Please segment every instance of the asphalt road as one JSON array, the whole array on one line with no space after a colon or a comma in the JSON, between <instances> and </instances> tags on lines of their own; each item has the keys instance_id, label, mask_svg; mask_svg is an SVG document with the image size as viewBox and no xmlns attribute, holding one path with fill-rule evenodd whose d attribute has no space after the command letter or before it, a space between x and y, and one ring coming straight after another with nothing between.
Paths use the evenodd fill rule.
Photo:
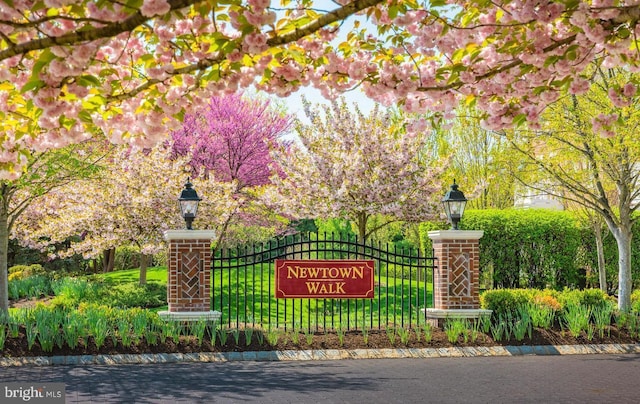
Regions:
<instances>
[{"instance_id":1,"label":"asphalt road","mask_svg":"<svg viewBox=\"0 0 640 404\"><path fill-rule=\"evenodd\" d=\"M567 356L538 356L352 360L330 361L195 363L142 365L90 366L29 366L0 368L0 382L65 382L66 403L297 403L500 403L640 403L640 355L571 355Z\"/></svg>"}]
</instances>

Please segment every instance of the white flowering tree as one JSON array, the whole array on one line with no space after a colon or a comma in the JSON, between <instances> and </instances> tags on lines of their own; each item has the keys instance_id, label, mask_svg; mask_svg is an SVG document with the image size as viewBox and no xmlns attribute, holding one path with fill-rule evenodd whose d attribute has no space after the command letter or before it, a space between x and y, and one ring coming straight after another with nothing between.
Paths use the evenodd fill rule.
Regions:
<instances>
[{"instance_id":1,"label":"white flowering tree","mask_svg":"<svg viewBox=\"0 0 640 404\"><path fill-rule=\"evenodd\" d=\"M109 148L97 142L87 142L68 146L64 148L35 154L27 158L23 156L27 169L25 174L12 180L0 180L0 312L8 310L8 240L18 227L17 222L24 217L24 213L44 198L71 183L78 180L95 176L98 170L98 165L109 152Z\"/></svg>"},{"instance_id":2,"label":"white flowering tree","mask_svg":"<svg viewBox=\"0 0 640 404\"><path fill-rule=\"evenodd\" d=\"M112 250L119 246L133 244L140 248L141 256L140 284L146 282L146 257L167 248L162 236L165 230L185 227L177 203L177 199L189 174L184 169L186 159L170 159L171 153L165 146L146 151L136 151L123 148L111 158L99 177L87 181L77 182L56 190L31 207L14 233L21 242L32 248L45 249L48 245L58 243L76 235L81 239L73 243L62 255L81 254L86 258L96 258L106 250ZM211 177L206 180L202 179L194 180L194 187L203 198L195 225L202 228L216 229L226 222L227 216L236 209L237 202L232 197L234 184L217 182Z\"/></svg>"},{"instance_id":3,"label":"white flowering tree","mask_svg":"<svg viewBox=\"0 0 640 404\"><path fill-rule=\"evenodd\" d=\"M306 103L305 110L311 121L310 125L298 124L297 129L301 142L276 150L274 155L284 174L272 178L276 192L268 194L274 207L293 217L300 218L343 218L351 220L357 227L360 239L365 240L378 229L394 221L420 221L432 218L440 212L440 208L434 206L442 196L440 177L447 165L444 161L439 162L424 158L420 152L425 150L427 138L424 132L407 132L397 123L392 122L391 116L375 108L367 117L357 109L353 113L343 101L334 103L330 106L312 108ZM367 227L373 215L383 215L387 220L376 221L375 227Z\"/></svg>"}]
</instances>

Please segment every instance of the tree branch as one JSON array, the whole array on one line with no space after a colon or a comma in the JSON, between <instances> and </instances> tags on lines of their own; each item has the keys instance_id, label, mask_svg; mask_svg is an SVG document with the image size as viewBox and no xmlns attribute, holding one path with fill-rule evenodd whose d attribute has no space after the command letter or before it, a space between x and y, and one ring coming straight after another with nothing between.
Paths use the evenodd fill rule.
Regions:
<instances>
[{"instance_id":1,"label":"tree branch","mask_svg":"<svg viewBox=\"0 0 640 404\"><path fill-rule=\"evenodd\" d=\"M330 12L320 17L316 20L288 34L281 36L275 36L267 40L268 47L274 47L294 42L317 31L322 28L335 22L340 21L358 12L381 3L384 0L357 0ZM196 63L173 70L169 75L174 76L190 74L205 70L210 67L217 65L226 59L227 54L222 52L216 52L212 57L200 60ZM132 97L140 93L165 80L155 79L150 79L145 82L131 91L107 98L111 101L121 101Z\"/></svg>"},{"instance_id":2,"label":"tree branch","mask_svg":"<svg viewBox=\"0 0 640 404\"><path fill-rule=\"evenodd\" d=\"M54 46L67 45L71 45L99 39L114 37L121 33L133 30L144 22L153 18L144 16L139 11L122 21L112 23L105 26L89 30L82 31L78 31L56 37L46 37L33 40L12 46L7 49L0 52L0 60L4 60L16 55L25 54L33 51L46 49ZM172 11L180 9L202 2L204 0L168 0Z\"/></svg>"}]
</instances>

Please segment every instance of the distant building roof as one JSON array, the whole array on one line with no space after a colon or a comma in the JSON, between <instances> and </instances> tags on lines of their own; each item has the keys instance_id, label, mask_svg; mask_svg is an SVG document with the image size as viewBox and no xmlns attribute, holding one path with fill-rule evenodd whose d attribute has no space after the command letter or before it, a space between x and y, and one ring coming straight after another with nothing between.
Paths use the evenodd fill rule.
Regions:
<instances>
[{"instance_id":1,"label":"distant building roof","mask_svg":"<svg viewBox=\"0 0 640 404\"><path fill-rule=\"evenodd\" d=\"M527 195L516 195L514 205L514 207L521 208L540 208L556 210L564 210L564 206L559 200L552 196L548 194L536 194L534 195L531 194Z\"/></svg>"}]
</instances>

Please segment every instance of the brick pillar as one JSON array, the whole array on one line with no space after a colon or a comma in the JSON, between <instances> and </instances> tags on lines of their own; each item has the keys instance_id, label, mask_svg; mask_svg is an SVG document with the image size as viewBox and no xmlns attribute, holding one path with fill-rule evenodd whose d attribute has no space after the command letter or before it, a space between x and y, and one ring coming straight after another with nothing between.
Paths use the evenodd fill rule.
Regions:
<instances>
[{"instance_id":1,"label":"brick pillar","mask_svg":"<svg viewBox=\"0 0 640 404\"><path fill-rule=\"evenodd\" d=\"M427 319L442 319L452 317L477 318L482 315L490 314L490 311L480 310L479 291L479 240L483 235L483 231L452 230L430 231L427 236L433 241L434 254L437 259L433 282L434 296L434 308L424 309ZM441 321L436 324L441 326Z\"/></svg>"},{"instance_id":2,"label":"brick pillar","mask_svg":"<svg viewBox=\"0 0 640 404\"><path fill-rule=\"evenodd\" d=\"M217 316L210 311L211 291L211 242L215 235L213 231L197 230L167 230L164 235L169 244L168 259L168 280L167 289L168 311L159 313L161 317L184 320L204 318L211 319Z\"/></svg>"}]
</instances>

